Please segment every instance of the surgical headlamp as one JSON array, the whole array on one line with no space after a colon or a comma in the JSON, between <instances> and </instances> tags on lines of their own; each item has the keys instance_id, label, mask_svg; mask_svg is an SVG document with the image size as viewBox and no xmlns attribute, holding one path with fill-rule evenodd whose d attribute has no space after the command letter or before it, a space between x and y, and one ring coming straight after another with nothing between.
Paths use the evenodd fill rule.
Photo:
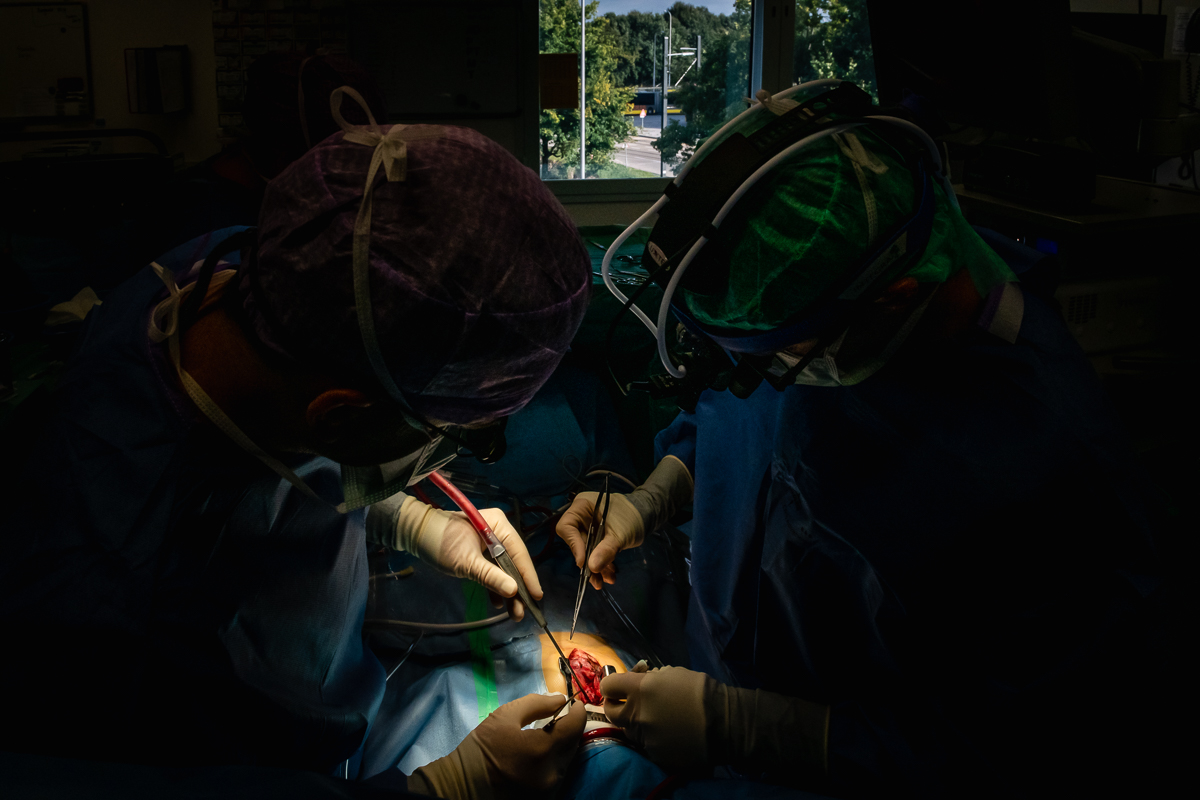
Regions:
<instances>
[{"instance_id":1,"label":"surgical headlamp","mask_svg":"<svg viewBox=\"0 0 1200 800\"><path fill-rule=\"evenodd\" d=\"M930 237L936 205L935 180L940 180L951 203L957 204L937 146L925 131L906 119L877 113L870 96L849 82L821 80L795 86L772 97L762 93L754 105L710 136L686 163L655 204L621 233L607 250L600 269L608 290L640 319L657 339L658 353L667 374L651 378L651 392L657 395L682 394L685 409L705 388L729 389L739 397L748 397L764 379L782 391L871 304L880 289L904 273L921 256ZM800 150L824 138L879 123L900 129L923 144L912 169L917 202L911 214L872 243L870 252L844 272L842 278L793 319L768 332L721 330L699 324L674 297L680 286L699 294L716 295L727 288L731 265L720 247L708 246L729 214L756 184ZM631 234L657 214L657 218L643 254L643 265L651 277L628 298L617 288L610 275L611 259ZM633 303L652 281L665 290L655 321ZM752 114L773 113L777 117L750 135L730 131ZM672 358L666 334L671 312L687 330ZM781 351L807 339L817 342L803 358L788 358ZM786 100L791 94L826 88L802 103Z\"/></svg>"}]
</instances>

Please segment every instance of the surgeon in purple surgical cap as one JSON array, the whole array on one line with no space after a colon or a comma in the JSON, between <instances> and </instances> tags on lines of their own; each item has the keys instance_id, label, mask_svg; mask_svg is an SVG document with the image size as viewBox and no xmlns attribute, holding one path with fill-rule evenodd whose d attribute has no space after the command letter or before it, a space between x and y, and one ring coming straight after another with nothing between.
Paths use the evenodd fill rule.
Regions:
<instances>
[{"instance_id":1,"label":"surgeon in purple surgical cap","mask_svg":"<svg viewBox=\"0 0 1200 800\"><path fill-rule=\"evenodd\" d=\"M495 451L504 419L527 404L560 362L584 314L590 290L590 263L573 223L537 176L491 140L468 129L425 125L348 124L340 108L366 105L352 88L334 91L330 108L343 129L316 145L268 185L258 227L217 230L166 253L114 291L88 317L78 353L68 365L35 454L22 472L24 504L3 512L6 547L0 557L0 621L19 648L2 659L0 681L22 692L36 712L0 733L0 749L167 765L258 764L329 772L359 749L383 697L385 675L361 636L367 593L366 543L406 550L439 571L480 583L522 617L515 581L485 558L478 537L466 520L405 495L404 490L450 460L463 447ZM498 709L449 755L415 772L409 790L449 798L550 793L574 752L585 720L581 704L552 727L521 730L555 711L562 699L530 695ZM542 592L528 552L500 509L483 510L537 599Z\"/></svg>"}]
</instances>

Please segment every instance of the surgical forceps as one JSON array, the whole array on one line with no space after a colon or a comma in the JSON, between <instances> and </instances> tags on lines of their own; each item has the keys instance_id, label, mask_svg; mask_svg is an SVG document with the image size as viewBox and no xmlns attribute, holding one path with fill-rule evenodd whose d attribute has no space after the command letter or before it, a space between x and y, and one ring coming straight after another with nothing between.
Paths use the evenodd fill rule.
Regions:
<instances>
[{"instance_id":1,"label":"surgical forceps","mask_svg":"<svg viewBox=\"0 0 1200 800\"><path fill-rule=\"evenodd\" d=\"M582 602L590 573L588 566L588 562L597 543L603 539L611 496L609 485L609 476L605 474L603 490L597 497L585 544L585 552L581 568L574 609L570 639L575 631Z\"/></svg>"}]
</instances>

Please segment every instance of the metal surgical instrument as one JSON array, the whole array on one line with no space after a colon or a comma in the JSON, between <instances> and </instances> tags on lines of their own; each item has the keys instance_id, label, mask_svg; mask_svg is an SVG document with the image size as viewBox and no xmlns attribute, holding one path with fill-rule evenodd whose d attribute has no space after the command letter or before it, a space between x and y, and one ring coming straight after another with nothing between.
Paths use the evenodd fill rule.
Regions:
<instances>
[{"instance_id":1,"label":"metal surgical instrument","mask_svg":"<svg viewBox=\"0 0 1200 800\"><path fill-rule=\"evenodd\" d=\"M582 602L590 573L588 566L588 562L597 543L603 539L611 497L609 485L609 476L605 474L603 490L597 497L585 544L585 552L581 568L574 609L571 633L571 639L575 631Z\"/></svg>"},{"instance_id":2,"label":"metal surgical instrument","mask_svg":"<svg viewBox=\"0 0 1200 800\"><path fill-rule=\"evenodd\" d=\"M429 474L429 480L462 510L483 541L488 553L496 564L516 582L518 596L533 617L537 625L542 628L575 679L575 686L582 685L561 648L549 630L545 615L532 597L519 571L505 548L481 514L466 496L444 476L437 472Z\"/></svg>"}]
</instances>

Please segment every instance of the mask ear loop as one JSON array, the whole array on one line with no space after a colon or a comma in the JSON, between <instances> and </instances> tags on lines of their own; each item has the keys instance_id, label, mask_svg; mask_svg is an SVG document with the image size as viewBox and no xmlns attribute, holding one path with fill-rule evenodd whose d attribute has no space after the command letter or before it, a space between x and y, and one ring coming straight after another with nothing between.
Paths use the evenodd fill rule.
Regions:
<instances>
[{"instance_id":1,"label":"mask ear loop","mask_svg":"<svg viewBox=\"0 0 1200 800\"><path fill-rule=\"evenodd\" d=\"M198 316L200 308L211 284L215 268L223 257L254 242L256 238L256 228L250 228L244 231L231 235L217 244L205 259L191 292L182 302L179 312L178 323L180 330L186 330Z\"/></svg>"},{"instance_id":2,"label":"mask ear loop","mask_svg":"<svg viewBox=\"0 0 1200 800\"><path fill-rule=\"evenodd\" d=\"M289 467L262 449L245 434L182 366L180 344L179 308L185 292L196 294L199 287L197 283L180 290L175 283L173 272L153 261L150 266L168 289L169 297L152 311L148 333L153 342L167 342L170 358L185 391L197 408L223 433L246 452L252 455L307 496L318 501L325 502ZM344 514L347 506L344 502L335 508ZM223 273L221 280L225 283L233 277L225 278Z\"/></svg>"}]
</instances>

